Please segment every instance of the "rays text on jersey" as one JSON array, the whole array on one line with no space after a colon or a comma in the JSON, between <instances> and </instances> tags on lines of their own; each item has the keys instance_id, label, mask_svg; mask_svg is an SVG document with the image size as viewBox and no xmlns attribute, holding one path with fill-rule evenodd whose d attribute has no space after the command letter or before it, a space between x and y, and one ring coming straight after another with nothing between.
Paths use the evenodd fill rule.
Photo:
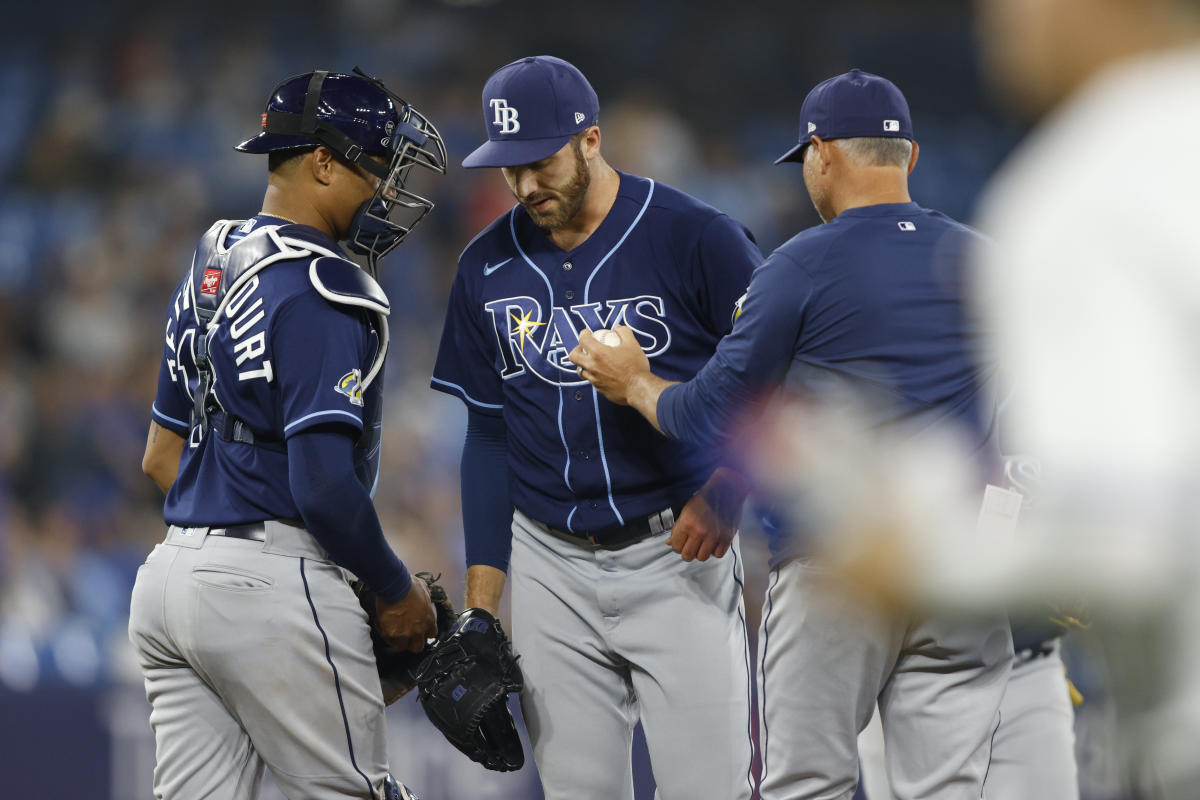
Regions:
<instances>
[{"instance_id":1,"label":"rays text on jersey","mask_svg":"<svg viewBox=\"0 0 1200 800\"><path fill-rule=\"evenodd\" d=\"M634 297L552 307L548 316L544 314L542 304L532 297L522 296L498 299L484 305L494 332L501 359L501 377L506 380L531 372L544 381L560 386L584 384L567 355L577 344L580 332L585 329L596 330L622 324L632 328L640 345L650 358L664 352L670 346L671 332L667 323L663 298L652 294Z\"/></svg>"}]
</instances>

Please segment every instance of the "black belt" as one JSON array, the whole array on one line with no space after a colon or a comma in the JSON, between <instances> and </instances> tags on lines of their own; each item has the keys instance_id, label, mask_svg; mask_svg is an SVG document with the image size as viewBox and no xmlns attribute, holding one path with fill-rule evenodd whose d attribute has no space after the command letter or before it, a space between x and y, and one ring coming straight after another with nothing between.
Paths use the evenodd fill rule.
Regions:
<instances>
[{"instance_id":1,"label":"black belt","mask_svg":"<svg viewBox=\"0 0 1200 800\"><path fill-rule=\"evenodd\" d=\"M617 550L631 545L657 534L669 531L685 505L681 503L647 516L632 520L620 526L616 526L592 533L574 533L542 523L548 532L559 538L572 543L597 549Z\"/></svg>"},{"instance_id":2,"label":"black belt","mask_svg":"<svg viewBox=\"0 0 1200 800\"><path fill-rule=\"evenodd\" d=\"M209 529L209 535L214 535L262 542L266 543L266 530L264 522L258 522L231 526L223 528L213 528Z\"/></svg>"}]
</instances>

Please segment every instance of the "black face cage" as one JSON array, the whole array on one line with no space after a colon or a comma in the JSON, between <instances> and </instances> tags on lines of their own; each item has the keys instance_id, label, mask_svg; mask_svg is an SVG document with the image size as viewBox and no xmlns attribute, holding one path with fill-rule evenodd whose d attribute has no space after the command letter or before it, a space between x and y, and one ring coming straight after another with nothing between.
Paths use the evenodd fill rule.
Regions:
<instances>
[{"instance_id":1,"label":"black face cage","mask_svg":"<svg viewBox=\"0 0 1200 800\"><path fill-rule=\"evenodd\" d=\"M447 156L444 141L431 121L414 107L388 92L399 107L401 122L393 137L393 152L390 163L385 167L364 154L359 153L354 161L381 179L380 184L365 211L366 220L354 232L351 242L368 252L368 258L373 271L377 261L397 246L434 207L434 202L406 187L412 167L419 166L439 174L446 173Z\"/></svg>"},{"instance_id":2,"label":"black face cage","mask_svg":"<svg viewBox=\"0 0 1200 800\"><path fill-rule=\"evenodd\" d=\"M395 248L434 207L432 201L407 189L406 184L412 167L420 166L439 174L446 173L447 156L443 139L428 118L376 79L367 75L355 66L354 73L373 84L386 94L397 107L399 119L383 143L392 150L388 165L377 162L346 134L317 116L323 82L329 73L325 70L315 71L308 85L304 110L301 114L269 111L264 130L280 134L314 138L329 147L347 161L362 167L380 179L380 184L351 237L352 243L367 253L370 271L374 273L377 260ZM403 215L397 219L390 218L394 210Z\"/></svg>"}]
</instances>

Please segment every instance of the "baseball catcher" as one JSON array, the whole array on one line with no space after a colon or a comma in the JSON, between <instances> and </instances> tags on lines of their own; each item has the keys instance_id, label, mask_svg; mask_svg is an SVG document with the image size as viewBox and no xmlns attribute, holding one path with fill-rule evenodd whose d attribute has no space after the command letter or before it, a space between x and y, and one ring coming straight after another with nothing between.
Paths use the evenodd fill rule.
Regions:
<instances>
[{"instance_id":1,"label":"baseball catcher","mask_svg":"<svg viewBox=\"0 0 1200 800\"><path fill-rule=\"evenodd\" d=\"M523 749L507 704L507 694L523 690L523 678L511 645L499 621L484 609L472 608L464 611L423 657L416 676L420 702L427 716L452 744L473 760L492 770L509 771L520 769L524 762ZM441 608L439 604L439 630L441 626Z\"/></svg>"},{"instance_id":2,"label":"baseball catcher","mask_svg":"<svg viewBox=\"0 0 1200 800\"><path fill-rule=\"evenodd\" d=\"M377 595L367 607L397 646L420 650L438 635L437 614L427 588L388 546L370 493L378 475L390 304L376 277L376 266L434 206L405 185L414 172L446 173L445 145L430 119L366 73L314 70L277 83L239 152L263 155L266 185L260 212L247 219L217 219L202 236L169 304L143 470L167 493L163 511L167 534L139 570L130 601L129 630L153 710L157 757L153 795L179 799L214 795L255 800L266 768L286 797L411 799L412 795L389 776L387 736L379 677L367 655L366 619L344 573L353 573ZM349 259L347 250L366 257L365 268Z\"/></svg>"}]
</instances>

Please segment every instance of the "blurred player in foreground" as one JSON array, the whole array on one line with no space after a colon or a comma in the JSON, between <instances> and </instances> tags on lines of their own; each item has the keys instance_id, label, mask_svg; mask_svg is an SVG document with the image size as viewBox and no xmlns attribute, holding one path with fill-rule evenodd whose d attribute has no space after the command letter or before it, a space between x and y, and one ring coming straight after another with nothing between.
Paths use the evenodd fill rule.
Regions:
<instances>
[{"instance_id":1,"label":"blurred player in foreground","mask_svg":"<svg viewBox=\"0 0 1200 800\"><path fill-rule=\"evenodd\" d=\"M989 263L978 298L994 321L999 356L1013 373L1018 388L1009 413L1018 447L1039 455L1044 465L1035 529L1005 558L983 558L954 568L979 578L978 583L1034 600L1056 585L1087 591L1118 682L1115 688L1133 779L1147 798L1200 797L1200 489L1200 361L1196 352L1200 319L1200 238L1196 237L1195 198L1200 179L1200 44L1195 0L979 0L980 26L988 71L1008 97L1032 115L1046 115L996 178L982 206L981 225L996 238L1003 259Z\"/></svg>"},{"instance_id":2,"label":"blurred player in foreground","mask_svg":"<svg viewBox=\"0 0 1200 800\"><path fill-rule=\"evenodd\" d=\"M437 131L421 113L366 75L317 71L286 80L274 89L262 118L262 132L237 146L241 152L268 154L267 188L260 214L246 221L218 220L201 239L189 271L169 304L162 363L143 468L167 494L164 516L170 530L137 573L128 627L143 671L156 743L155 795L160 798L255 798L266 766L287 797L396 800L410 795L388 775L383 697L365 614L345 575L350 570L376 592L380 631L397 648L419 651L438 628L424 581L414 580L385 540L370 495L378 472L383 361L387 350L387 299L372 276L377 259L397 245L433 205L404 187L413 167L444 173L445 151ZM370 274L348 259L338 242L367 257Z\"/></svg>"},{"instance_id":3,"label":"blurred player in foreground","mask_svg":"<svg viewBox=\"0 0 1200 800\"><path fill-rule=\"evenodd\" d=\"M459 259L432 385L464 400L470 413L462 460L463 513L468 565L467 605L497 613L508 570L512 580L513 639L526 680L521 703L547 798L606 800L632 799L631 746L634 725L642 720L659 795L664 798L749 798L753 792L749 651L742 596L742 568L736 536L745 487L727 488L711 452L661 438L637 414L605 402L566 359L581 332L624 323L628 334L665 374L682 377L695 373L730 328L737 301L762 257L746 228L728 216L664 184L615 170L602 157L598 97L579 69L557 58L539 55L509 64L490 76L482 95L488 141L464 159L464 167L499 167L519 203L469 243Z\"/></svg>"},{"instance_id":4,"label":"blurred player in foreground","mask_svg":"<svg viewBox=\"0 0 1200 800\"><path fill-rule=\"evenodd\" d=\"M959 467L981 491L985 477L999 468L995 436L995 405L985 388L990 376L977 361L975 329L964 308L962 285L965 260L980 238L974 231L911 201L907 181L919 158L907 103L894 83L854 69L815 87L800 110L800 142L778 161L802 161L805 187L825 224L801 233L775 251L755 274L733 329L697 376L679 385L654 374L628 328L616 328L623 344L607 348L585 332L571 358L606 398L632 406L670 437L711 445L727 443L737 418L753 408L761 395L780 384L824 403L857 405L867 416L857 437L879 427L901 437L945 425L962 428L973 449ZM791 514L772 544L772 566L760 637L760 696L762 704L763 798L851 798L859 772L856 738L879 703L888 750L888 772L896 798L980 797L1012 655L1008 624L1001 613L968 622L930 615L888 616L865 606L804 547L798 525L822 526L815 513Z\"/></svg>"},{"instance_id":5,"label":"blurred player in foreground","mask_svg":"<svg viewBox=\"0 0 1200 800\"><path fill-rule=\"evenodd\" d=\"M1067 678L1065 665L1061 656L1062 638L1070 629L1083 627L1078 608L1044 608L1028 610L1013 619L1014 661L1000 709L1001 720L992 741L992 757L987 774L986 789L987 800L1078 800L1080 792L1075 747L1075 723L1074 704L1083 700ZM883 733L877 712L858 739L863 792L867 800L890 800L892 795L886 773ZM1027 513L1035 507L1039 470L1037 460L1027 456L1006 456L1004 484L1022 494L1021 513Z\"/></svg>"},{"instance_id":6,"label":"blurred player in foreground","mask_svg":"<svg viewBox=\"0 0 1200 800\"><path fill-rule=\"evenodd\" d=\"M988 254L977 298L995 333L996 356L1012 374L1017 390L1007 414L1013 445L1042 459L1043 473L1037 510L1024 517L1014 536L961 538L961 526L936 521L975 516L955 485L953 448L889 453L892 468L881 469L877 448L849 455L846 438L830 437L828 420L812 419L790 443L777 438L776 449L811 453L810 463L842 461L842 474L862 479L851 495L881 497L868 514L840 503L837 548L850 571L890 599L973 607L1029 606L1083 592L1093 610L1093 628L1112 662L1122 753L1138 797L1194 800L1200 793L1200 557L1200 416L1200 362L1195 351L1200 304L1200 239L1196 235L1194 196L1200 181L1200 26L1192 0L977 0L987 71L1013 101L1042 120L995 179L981 206L981 228L996 239L996 253ZM797 469L784 482L812 493L810 478Z\"/></svg>"}]
</instances>

